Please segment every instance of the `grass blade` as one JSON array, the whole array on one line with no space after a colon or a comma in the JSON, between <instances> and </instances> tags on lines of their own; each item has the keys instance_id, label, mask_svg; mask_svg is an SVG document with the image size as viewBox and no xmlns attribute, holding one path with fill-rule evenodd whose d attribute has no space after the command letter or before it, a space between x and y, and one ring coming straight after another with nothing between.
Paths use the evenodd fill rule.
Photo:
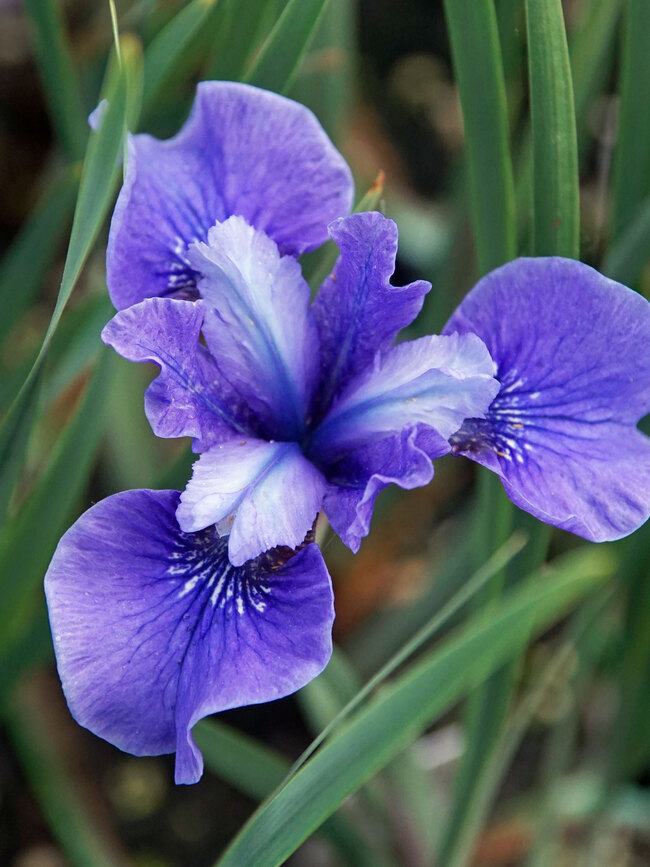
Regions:
<instances>
[{"instance_id":1,"label":"grass blade","mask_svg":"<svg viewBox=\"0 0 650 867\"><path fill-rule=\"evenodd\" d=\"M615 237L605 257L602 269L608 276L629 286L635 286L641 278L644 269L650 259L650 198L647 198L635 213L634 218Z\"/></svg>"},{"instance_id":2,"label":"grass blade","mask_svg":"<svg viewBox=\"0 0 650 867\"><path fill-rule=\"evenodd\" d=\"M66 154L72 160L80 159L83 155L88 133L85 110L82 103L80 86L73 62L71 48L66 34L61 11L61 4L54 0L24 0L32 28L36 56L42 83L48 102L53 123Z\"/></svg>"},{"instance_id":3,"label":"grass blade","mask_svg":"<svg viewBox=\"0 0 650 867\"><path fill-rule=\"evenodd\" d=\"M0 525L4 522L9 509L13 493L21 472L30 433L37 414L42 384L42 368L39 368L33 375L29 376L19 395L20 401L18 405L14 404L3 421L0 430Z\"/></svg>"},{"instance_id":4,"label":"grass blade","mask_svg":"<svg viewBox=\"0 0 650 867\"><path fill-rule=\"evenodd\" d=\"M109 104L99 130L91 135L80 183L80 187L62 279L54 310L39 353L29 374L0 428L0 505L9 503L13 485L20 471L21 459L16 450L26 438L30 426L28 422L33 410L37 385L48 348L69 299L110 206L118 173L125 133L127 112L129 105L128 94L135 82L140 52L138 43L133 39L123 39L121 63L113 62L109 70L104 94ZM24 439L16 443L17 431Z\"/></svg>"},{"instance_id":5,"label":"grass blade","mask_svg":"<svg viewBox=\"0 0 650 867\"><path fill-rule=\"evenodd\" d=\"M544 576L534 575L505 597L491 617L476 615L432 653L388 687L359 713L338 737L324 747L276 796L261 807L235 839L219 863L220 867L276 867L284 862L308 835L332 813L346 796L355 791L418 736L423 729L509 658L518 653L530 634L538 632L576 603L584 594L611 573L612 565L600 550L598 559L588 549L565 558L552 573Z\"/></svg>"},{"instance_id":6,"label":"grass blade","mask_svg":"<svg viewBox=\"0 0 650 867\"><path fill-rule=\"evenodd\" d=\"M289 760L281 754L233 728L212 718L198 723L192 734L203 755L206 766L210 771L228 782L240 791L256 801L260 801L270 794L282 780L289 767Z\"/></svg>"},{"instance_id":7,"label":"grass blade","mask_svg":"<svg viewBox=\"0 0 650 867\"><path fill-rule=\"evenodd\" d=\"M529 74L533 152L533 180L534 196L533 219L533 254L540 256L556 255L574 258L579 258L579 189L577 143L573 87L561 0L526 0L526 19L528 42Z\"/></svg>"},{"instance_id":8,"label":"grass blade","mask_svg":"<svg viewBox=\"0 0 650 867\"><path fill-rule=\"evenodd\" d=\"M194 0L183 7L157 35L146 49L144 61L142 104L145 115L158 100L166 88L176 77L178 68L186 54L191 50L194 43L204 30L217 5L217 0Z\"/></svg>"},{"instance_id":9,"label":"grass blade","mask_svg":"<svg viewBox=\"0 0 650 867\"><path fill-rule=\"evenodd\" d=\"M618 20L622 9L622 0L610 0L606 4L596 0L591 0L581 19L573 30L569 40L570 62L573 80L576 123L580 154L584 154L585 144L588 139L589 127L589 113L597 96L601 94L605 88L612 68L615 52Z\"/></svg>"},{"instance_id":10,"label":"grass blade","mask_svg":"<svg viewBox=\"0 0 650 867\"><path fill-rule=\"evenodd\" d=\"M244 80L249 83L283 94L288 92L327 5L328 0L289 0L277 22L262 47L253 65L247 73Z\"/></svg>"},{"instance_id":11,"label":"grass blade","mask_svg":"<svg viewBox=\"0 0 650 867\"><path fill-rule=\"evenodd\" d=\"M202 752L208 769L254 800L259 801L270 795L284 777L289 767L289 761L279 753L230 727L215 720L204 720L195 727L193 735ZM347 863L364 867L381 867L381 863L350 823L336 815L323 824L323 833Z\"/></svg>"},{"instance_id":12,"label":"grass blade","mask_svg":"<svg viewBox=\"0 0 650 867\"><path fill-rule=\"evenodd\" d=\"M137 74L139 70L140 54L139 44L131 37L124 37L121 46L121 63L114 62L108 72L104 95L107 101L107 108L99 130L91 136L82 172L79 195L75 211L69 245L57 301L43 343L42 353L46 350L111 204L118 175L126 128L127 112L130 107L129 93L137 90Z\"/></svg>"},{"instance_id":13,"label":"grass blade","mask_svg":"<svg viewBox=\"0 0 650 867\"><path fill-rule=\"evenodd\" d=\"M211 56L205 71L205 78L210 79L236 81L242 80L256 45L261 37L259 33L260 25L268 0L249 0L245 3L241 3L237 0L219 0L218 15L215 25L216 34L213 46L210 52Z\"/></svg>"},{"instance_id":14,"label":"grass blade","mask_svg":"<svg viewBox=\"0 0 650 867\"><path fill-rule=\"evenodd\" d=\"M125 855L108 835L101 821L92 812L82 790L76 783L69 764L64 760L52 739L46 703L30 682L19 685L3 709L3 716L18 757L52 831L72 864L76 867L124 867Z\"/></svg>"},{"instance_id":15,"label":"grass blade","mask_svg":"<svg viewBox=\"0 0 650 867\"><path fill-rule=\"evenodd\" d=\"M506 97L496 16L492 1L477 3L473 0L445 0L444 6L452 50L452 57L461 100L466 140L466 154L469 176L469 187L475 239L480 272L484 273L512 259L516 254L515 209L514 180L509 148L509 130Z\"/></svg>"},{"instance_id":16,"label":"grass blade","mask_svg":"<svg viewBox=\"0 0 650 867\"><path fill-rule=\"evenodd\" d=\"M479 802L483 790L478 783L488 767L505 724L513 693L518 662L514 657L504 667L497 671L469 696L464 723L466 748L455 777L452 809L444 830L439 860L441 865L462 864L457 858L466 838L476 830L471 817L480 812ZM502 488L499 479L486 471L479 473L474 551L478 562L488 557L495 546L512 529L513 509ZM489 583L474 600L476 611L494 612L505 586L507 562L492 573ZM525 574L537 567L536 563L528 570Z\"/></svg>"},{"instance_id":17,"label":"grass blade","mask_svg":"<svg viewBox=\"0 0 650 867\"><path fill-rule=\"evenodd\" d=\"M67 170L48 187L6 254L0 266L0 303L3 313L0 323L0 344L4 341L20 316L37 294L48 269L52 263L72 215L78 182L78 171L73 168Z\"/></svg>"},{"instance_id":18,"label":"grass blade","mask_svg":"<svg viewBox=\"0 0 650 867\"><path fill-rule=\"evenodd\" d=\"M436 635L455 613L459 611L467 602L498 574L503 571L507 564L525 545L526 539L520 535L513 535L476 573L467 580L447 604L424 626L355 694L344 705L293 765L290 772L292 776L342 722L378 687L403 664Z\"/></svg>"},{"instance_id":19,"label":"grass blade","mask_svg":"<svg viewBox=\"0 0 650 867\"><path fill-rule=\"evenodd\" d=\"M97 445L103 428L103 411L106 405L105 397L110 363L113 359L107 350L102 350L102 358L88 386L82 403L60 438L50 463L19 512L4 526L0 535L0 588L4 602L0 615L0 655L17 639L29 621L34 598L60 536L66 528L88 477Z\"/></svg>"},{"instance_id":20,"label":"grass blade","mask_svg":"<svg viewBox=\"0 0 650 867\"><path fill-rule=\"evenodd\" d=\"M628 0L625 16L625 26L620 87L620 120L614 158L613 210L612 219L614 236L618 237L630 224L640 205L650 193L650 113L647 108L650 103L650 52L648 48L648 33L650 29L650 5L644 0Z\"/></svg>"}]
</instances>

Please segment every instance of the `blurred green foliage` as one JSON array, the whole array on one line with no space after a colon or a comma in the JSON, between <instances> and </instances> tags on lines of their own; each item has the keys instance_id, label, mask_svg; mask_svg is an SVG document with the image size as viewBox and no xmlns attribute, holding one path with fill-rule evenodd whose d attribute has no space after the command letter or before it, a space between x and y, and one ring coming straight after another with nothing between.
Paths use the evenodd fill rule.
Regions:
<instances>
[{"instance_id":1,"label":"blurred green foliage","mask_svg":"<svg viewBox=\"0 0 650 867\"><path fill-rule=\"evenodd\" d=\"M188 444L157 441L144 420L141 397L150 374L112 358L100 348L99 331L110 315L103 270L107 224L118 183L126 129L173 135L187 114L197 80L214 77L243 80L296 97L314 109L356 171L358 209L382 207L400 223L403 255L398 268L435 282L417 329L439 328L478 275L521 253L579 256L647 295L650 256L650 13L646 0L461 0L358 3L353 0L127 0L117 3L118 40L115 44L108 4L27 0L17 8L0 9L0 21L26 34L52 133L0 265L0 516L0 705L12 754L54 837L72 865L179 864L280 865L297 850L296 864L327 864L461 867L468 864L615 864L622 847L630 865L650 859L648 775L650 771L650 528L608 547L587 546L513 511L495 479L442 460L433 484L423 492L388 491L379 502L371 535L355 560L331 539L324 546L337 589L338 648L328 669L291 702L291 737L282 738L286 702L197 726L208 772L261 805L251 818L228 815L221 844L234 837L226 853L192 848L187 812L177 855L156 847L157 824L149 831L151 859L131 845L105 784L91 773L82 782L60 740L80 736L54 713L43 713L43 679L54 681L41 579L61 533L90 502L126 486L181 487L191 470ZM336 255L330 245L305 259L305 272L316 289ZM97 133L89 133L86 117L104 95L110 106ZM511 844L510 857L486 853L499 828ZM88 784L106 805L98 812L83 795ZM206 796L209 825L221 819Z\"/></svg>"}]
</instances>

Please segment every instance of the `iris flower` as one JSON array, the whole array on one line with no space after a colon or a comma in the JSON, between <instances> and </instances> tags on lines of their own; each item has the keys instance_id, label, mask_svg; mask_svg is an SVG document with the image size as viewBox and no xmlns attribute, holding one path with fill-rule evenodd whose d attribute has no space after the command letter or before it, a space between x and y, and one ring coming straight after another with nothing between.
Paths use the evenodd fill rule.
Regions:
<instances>
[{"instance_id":1,"label":"iris flower","mask_svg":"<svg viewBox=\"0 0 650 867\"><path fill-rule=\"evenodd\" d=\"M638 422L650 412L650 305L642 296L576 260L551 257L515 260L484 277L465 298L444 329L444 333L475 333L483 339L496 363L500 390L484 418L468 419L451 440L453 453L471 458L498 474L511 501L544 522L597 542L618 539L636 530L650 515L650 439L637 429Z\"/></svg>"},{"instance_id":2,"label":"iris flower","mask_svg":"<svg viewBox=\"0 0 650 867\"><path fill-rule=\"evenodd\" d=\"M376 495L391 482L408 489L429 483L433 459L450 452L469 456L499 473L511 499L543 520L595 539L624 536L648 517L650 448L635 424L650 406L650 307L641 297L578 263L560 259L519 260L483 278L455 313L443 334L395 344L399 332L417 316L430 285L420 280L400 288L391 285L397 245L396 225L377 213L338 216L349 208L349 172L310 114L290 101L240 85L203 85L185 130L168 143L137 135L131 141L127 177L112 223L108 272L111 295L119 311L103 331L103 340L133 362L154 362L161 371L146 393L145 410L155 433L162 437L190 436L199 457L185 491L125 491L95 505L63 536L45 580L60 677L72 713L81 724L130 753L150 755L176 751L176 782L195 782L202 773L202 759L190 733L195 722L213 712L281 697L299 688L322 670L331 652L333 605L330 579L312 533L319 511L354 552L368 531ZM338 262L312 304L296 255L323 241L327 232L341 250Z\"/></svg>"}]
</instances>

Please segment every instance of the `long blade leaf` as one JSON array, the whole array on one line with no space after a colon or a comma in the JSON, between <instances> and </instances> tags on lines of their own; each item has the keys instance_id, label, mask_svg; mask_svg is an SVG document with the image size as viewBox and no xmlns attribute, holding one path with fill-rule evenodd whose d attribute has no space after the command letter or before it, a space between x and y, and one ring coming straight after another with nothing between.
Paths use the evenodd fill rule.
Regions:
<instances>
[{"instance_id":1,"label":"long blade leaf","mask_svg":"<svg viewBox=\"0 0 650 867\"><path fill-rule=\"evenodd\" d=\"M137 63L140 55L139 44L132 38L122 40L121 63L114 62L108 73L104 93L108 106L99 130L91 135L82 174L69 245L60 288L54 310L39 353L29 374L0 428L0 507L9 503L13 486L19 472L23 455L17 455L14 445L18 430L23 439L18 442L18 447L26 439L30 414L34 411L34 396L47 350L69 299L110 206L119 169L119 164L126 128L127 111L129 107L128 93L136 78Z\"/></svg>"},{"instance_id":2,"label":"long blade leaf","mask_svg":"<svg viewBox=\"0 0 650 867\"><path fill-rule=\"evenodd\" d=\"M516 251L514 179L509 149L509 131L505 88L497 23L493 3L470 0L445 0L444 6L452 50L452 56L461 99L466 141L465 145L474 232L480 271L484 273L514 258Z\"/></svg>"},{"instance_id":3,"label":"long blade leaf","mask_svg":"<svg viewBox=\"0 0 650 867\"><path fill-rule=\"evenodd\" d=\"M196 741L203 754L208 769L254 800L260 801L271 794L284 777L289 767L289 761L276 751L224 724L214 720L205 720L197 725L193 733ZM364 867L381 867L381 862L377 860L377 854L367 846L361 836L352 825L341 817L334 816L323 824L323 832L348 863Z\"/></svg>"},{"instance_id":4,"label":"long blade leaf","mask_svg":"<svg viewBox=\"0 0 650 867\"><path fill-rule=\"evenodd\" d=\"M73 61L71 48L64 25L61 9L62 5L56 0L25 0L25 7L28 13L34 40L35 52L42 83L49 105L51 116L58 135L69 158L75 160L82 157L88 134L86 119L81 97L81 89Z\"/></svg>"},{"instance_id":5,"label":"long blade leaf","mask_svg":"<svg viewBox=\"0 0 650 867\"><path fill-rule=\"evenodd\" d=\"M54 181L46 190L0 264L0 302L3 312L0 322L0 344L4 341L20 316L34 298L41 287L41 283L57 252L58 246L68 228L74 205L78 181L76 168L70 168Z\"/></svg>"},{"instance_id":6,"label":"long blade leaf","mask_svg":"<svg viewBox=\"0 0 650 867\"><path fill-rule=\"evenodd\" d=\"M220 867L276 867L284 862L308 835L332 813L346 796L356 790L418 736L422 730L505 661L518 653L529 636L540 631L569 608L590 589L610 574L612 567L600 550L598 558L588 549L566 558L551 575L534 575L504 598L493 616L476 615L455 634L372 701L337 738L327 745L271 800L261 807L234 841L219 863Z\"/></svg>"},{"instance_id":7,"label":"long blade leaf","mask_svg":"<svg viewBox=\"0 0 650 867\"><path fill-rule=\"evenodd\" d=\"M529 79L533 150L533 182L534 188L533 241L534 255L542 256L555 255L579 258L579 189L577 143L573 86L561 0L526 0L526 16L528 43Z\"/></svg>"},{"instance_id":8,"label":"long blade leaf","mask_svg":"<svg viewBox=\"0 0 650 867\"><path fill-rule=\"evenodd\" d=\"M144 60L143 88L142 101L145 112L154 105L169 83L173 80L185 54L191 50L193 44L209 21L218 0L194 0L181 9L159 33L147 48Z\"/></svg>"},{"instance_id":9,"label":"long blade leaf","mask_svg":"<svg viewBox=\"0 0 650 867\"><path fill-rule=\"evenodd\" d=\"M0 537L0 589L4 602L0 614L0 654L20 635L30 617L32 601L46 570L48 562L62 533L66 528L90 472L93 457L102 431L106 389L110 366L113 358L106 350L102 350L102 358L89 384L82 403L60 439L48 467L21 509L3 528Z\"/></svg>"},{"instance_id":10,"label":"long blade leaf","mask_svg":"<svg viewBox=\"0 0 650 867\"><path fill-rule=\"evenodd\" d=\"M620 86L620 117L615 152L613 198L613 234L617 236L628 227L643 201L650 193L650 110L650 52L648 48L648 34L650 30L650 4L644 0L628 0L625 16L625 28Z\"/></svg>"},{"instance_id":11,"label":"long blade leaf","mask_svg":"<svg viewBox=\"0 0 650 867\"><path fill-rule=\"evenodd\" d=\"M244 81L280 93L288 92L329 0L289 0L277 22L261 49L253 65L246 75Z\"/></svg>"}]
</instances>

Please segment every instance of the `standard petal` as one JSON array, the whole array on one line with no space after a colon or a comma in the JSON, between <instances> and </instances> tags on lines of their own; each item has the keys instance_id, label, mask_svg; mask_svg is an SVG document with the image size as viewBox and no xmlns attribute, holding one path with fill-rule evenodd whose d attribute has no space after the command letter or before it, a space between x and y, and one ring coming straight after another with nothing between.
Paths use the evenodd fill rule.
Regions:
<instances>
[{"instance_id":1,"label":"standard petal","mask_svg":"<svg viewBox=\"0 0 650 867\"><path fill-rule=\"evenodd\" d=\"M323 284L313 305L321 342L322 373L321 382L321 404L325 410L333 396L343 388L352 377L371 364L376 352L388 350L400 330L411 323L420 311L424 297L431 287L427 281L417 281L402 287L394 287L389 281L395 270L398 234L396 224L378 212L351 215L334 221L329 227L330 236L340 249L340 256L332 274Z\"/></svg>"},{"instance_id":2,"label":"standard petal","mask_svg":"<svg viewBox=\"0 0 650 867\"><path fill-rule=\"evenodd\" d=\"M103 329L102 340L130 361L156 363L161 372L148 388L145 397L145 411L155 435L166 438L188 436L196 438L195 447L199 452L213 444L256 429L256 422L249 409L222 376L213 358L199 342L204 313L204 304L173 299L152 298L119 312Z\"/></svg>"},{"instance_id":3,"label":"standard petal","mask_svg":"<svg viewBox=\"0 0 650 867\"><path fill-rule=\"evenodd\" d=\"M596 541L620 538L636 529L650 516L650 441L635 428L640 418L650 411L650 305L643 297L577 261L558 258L520 259L489 274L469 293L446 327L445 332L475 332L485 341L497 365L501 388L485 419L467 421L452 439L453 450L489 467L500 475L510 498L519 506L551 524Z\"/></svg>"},{"instance_id":4,"label":"standard petal","mask_svg":"<svg viewBox=\"0 0 650 867\"><path fill-rule=\"evenodd\" d=\"M432 459L448 453L450 449L449 443L432 429L419 425L399 434L364 446L353 452L329 468L327 475L330 483L324 501L324 510L333 529L355 554L359 549L362 538L368 534L375 500L378 494L389 484L396 484L405 489L411 489L428 484L433 477Z\"/></svg>"},{"instance_id":5,"label":"standard petal","mask_svg":"<svg viewBox=\"0 0 650 867\"><path fill-rule=\"evenodd\" d=\"M295 258L281 255L278 246L264 233L253 228L241 217L232 217L210 229L207 243L193 244L189 255L193 266L203 274L198 286L207 306L203 331L207 343L224 374L232 385L266 422L269 439L299 439L303 434L319 371L318 333L310 309L310 292Z\"/></svg>"},{"instance_id":6,"label":"standard petal","mask_svg":"<svg viewBox=\"0 0 650 867\"><path fill-rule=\"evenodd\" d=\"M119 196L112 223L107 257L107 278L112 301L119 308L127 307L147 297L193 290L197 277L186 259L187 246L195 240L204 240L210 227L232 215L239 215L274 239L284 253L296 255L318 246L327 239L327 224L350 211L353 189L350 171L314 116L306 107L273 93L242 84L226 82L204 82L200 84L190 117L177 137L162 142L146 134L130 137L125 183Z\"/></svg>"},{"instance_id":7,"label":"standard petal","mask_svg":"<svg viewBox=\"0 0 650 867\"><path fill-rule=\"evenodd\" d=\"M458 429L466 418L483 415L500 387L493 377L494 365L483 342L474 335L448 337L431 336L398 345L385 354L377 354L374 364L350 382L336 401L313 436L308 453L318 466L326 466L361 447L419 424L432 428L446 440Z\"/></svg>"},{"instance_id":8,"label":"standard petal","mask_svg":"<svg viewBox=\"0 0 650 867\"><path fill-rule=\"evenodd\" d=\"M237 569L228 562L226 541L211 531L190 535L180 532L174 518L179 494L174 491L127 491L108 498L87 511L62 538L46 575L45 586L59 672L70 710L79 723L123 750L138 755L156 755L176 751L176 782L193 783L201 777L203 761L190 732L195 723L206 715L233 707L273 700L296 691L320 672L331 655L332 593L330 580L318 547L310 544L278 568L267 568L260 562Z\"/></svg>"},{"instance_id":9,"label":"standard petal","mask_svg":"<svg viewBox=\"0 0 650 867\"><path fill-rule=\"evenodd\" d=\"M320 510L326 487L324 476L302 454L297 444L286 442L270 442L252 439L232 442L217 446L204 454L194 465L193 476L182 495L177 517L183 531L192 532L216 524L220 532L230 533L228 551L233 565L240 565L276 546L298 547L304 540Z\"/></svg>"}]
</instances>

